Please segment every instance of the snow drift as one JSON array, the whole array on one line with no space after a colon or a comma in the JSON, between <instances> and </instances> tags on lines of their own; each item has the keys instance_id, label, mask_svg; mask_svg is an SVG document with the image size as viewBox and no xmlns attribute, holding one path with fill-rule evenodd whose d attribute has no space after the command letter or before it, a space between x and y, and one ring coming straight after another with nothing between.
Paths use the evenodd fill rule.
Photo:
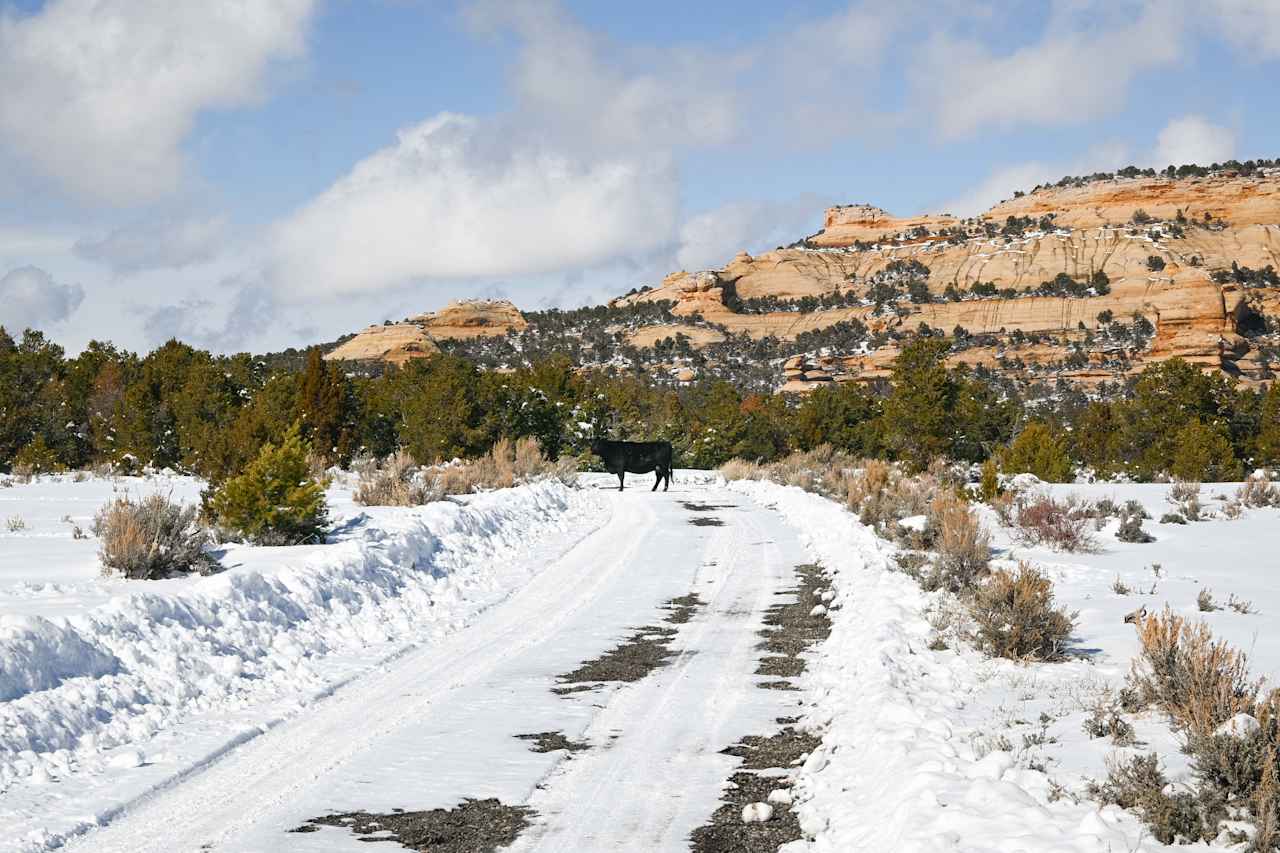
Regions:
<instances>
[{"instance_id":1,"label":"snow drift","mask_svg":"<svg viewBox=\"0 0 1280 853\"><path fill-rule=\"evenodd\" d=\"M590 493L546 482L422 507L350 509L326 545L295 548L229 547L221 559L228 570L218 575L112 586L129 591L73 616L52 618L22 613L19 606L0 616L0 792L23 780L38 782L84 769L100 770L113 760L99 753L127 744L135 745L184 717L201 712L232 712L264 699L287 697L296 708L334 689L340 654L377 647L374 661L461 625L527 580L515 556L549 535L571 540L570 532L603 520L603 504ZM366 655L357 666L371 665Z\"/></svg>"}]
</instances>

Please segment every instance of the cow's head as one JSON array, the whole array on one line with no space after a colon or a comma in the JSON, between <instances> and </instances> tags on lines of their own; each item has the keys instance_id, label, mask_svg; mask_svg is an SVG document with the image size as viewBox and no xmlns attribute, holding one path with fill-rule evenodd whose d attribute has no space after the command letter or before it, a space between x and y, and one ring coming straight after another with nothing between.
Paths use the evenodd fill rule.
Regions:
<instances>
[{"instance_id":1,"label":"cow's head","mask_svg":"<svg viewBox=\"0 0 1280 853\"><path fill-rule=\"evenodd\" d=\"M598 456L602 456L603 440L599 438L592 438L590 442L590 449L592 453Z\"/></svg>"}]
</instances>

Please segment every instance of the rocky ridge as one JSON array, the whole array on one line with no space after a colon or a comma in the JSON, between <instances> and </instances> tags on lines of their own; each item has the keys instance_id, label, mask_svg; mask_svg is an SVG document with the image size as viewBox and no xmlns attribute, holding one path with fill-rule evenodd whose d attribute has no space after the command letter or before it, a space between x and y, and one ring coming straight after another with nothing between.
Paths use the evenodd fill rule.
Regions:
<instances>
[{"instance_id":1,"label":"rocky ridge","mask_svg":"<svg viewBox=\"0 0 1280 853\"><path fill-rule=\"evenodd\" d=\"M900 219L867 204L829 208L824 230L796 245L753 256L741 253L720 269L667 275L659 287L622 298L615 303L670 300L676 317L699 317L730 334L787 340L836 323L858 321L873 335L897 337L926 325L968 341L953 353L952 362L1002 369L1014 358L1033 367L1072 361L1056 367L1058 376L1089 383L1123 377L1148 363L1176 356L1248 380L1266 379L1269 371L1256 335L1276 309L1276 291L1236 280L1231 269L1262 270L1280 265L1280 168L1245 176L1229 173L1178 179L1159 177L1116 178L1061 188L1043 188L998 205L977 219L931 216ZM827 381L882 379L898 348L890 342L864 354L814 353L803 364L791 358L782 390L803 391ZM1140 318L1155 331L1142 347L1127 347L1119 359L1110 326ZM872 289L906 269L918 279L916 289L886 301ZM1053 295L1042 286L1063 276L1080 285L1067 295ZM1015 331L1037 338L1029 347L1010 339ZM1102 287L1087 286L1099 272L1105 277ZM633 333L653 338L653 329Z\"/></svg>"},{"instance_id":2,"label":"rocky ridge","mask_svg":"<svg viewBox=\"0 0 1280 853\"><path fill-rule=\"evenodd\" d=\"M521 312L509 300L460 300L451 302L438 312L421 314L398 323L387 323L366 328L325 355L326 360L376 362L400 365L412 359L427 356L440 351L439 342L506 335L510 331L523 331L528 324Z\"/></svg>"},{"instance_id":3,"label":"rocky ridge","mask_svg":"<svg viewBox=\"0 0 1280 853\"><path fill-rule=\"evenodd\" d=\"M674 272L657 284L593 308L522 313L507 300L474 300L358 333L327 357L400 364L443 348L498 370L549 353L566 353L582 366L618 370L641 368L657 382L681 384L716 375L759 389L804 392L831 382L872 382L886 378L904 340L919 334L947 335L953 343L949 361L1028 383L1062 380L1089 385L1122 381L1150 363L1176 356L1248 382L1267 381L1280 344L1280 162L1162 174L1133 169L1035 188L970 219L935 215L900 218L867 203L828 208L822 230L789 246L751 256L743 251L718 269Z\"/></svg>"}]
</instances>

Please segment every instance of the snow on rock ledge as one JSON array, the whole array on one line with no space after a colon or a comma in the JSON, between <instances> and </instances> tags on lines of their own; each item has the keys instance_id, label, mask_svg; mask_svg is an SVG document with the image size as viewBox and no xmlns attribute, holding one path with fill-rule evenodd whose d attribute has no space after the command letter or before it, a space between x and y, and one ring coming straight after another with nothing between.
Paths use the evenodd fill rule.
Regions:
<instances>
[{"instance_id":1,"label":"snow on rock ledge","mask_svg":"<svg viewBox=\"0 0 1280 853\"><path fill-rule=\"evenodd\" d=\"M836 503L795 488L765 482L736 481L729 487L779 511L799 532L815 558L831 572L835 594L831 636L818 647L801 682L809 712L803 723L823 736L822 744L796 774L793 792L802 829L814 841L788 844L787 853L832 853L855 850L930 853L934 851L1152 851L1166 849L1148 836L1135 816L1088 802L1050 801L1046 775L1016 767L1009 753L996 750L979 756L972 746L974 734L953 719L979 684L985 662L976 652L942 655L928 650L930 629L923 612L928 598L912 580L888 567L894 549Z\"/></svg>"},{"instance_id":2,"label":"snow on rock ledge","mask_svg":"<svg viewBox=\"0 0 1280 853\"><path fill-rule=\"evenodd\" d=\"M263 698L288 697L299 706L332 689L335 670L325 664L323 656L377 647L372 663L407 646L455 629L526 581L529 569L514 558L551 534L568 540L603 522L606 510L597 496L548 482L419 507L366 509L342 518L328 545L293 548L230 547L222 562L230 569L216 576L123 585L128 592L71 619L0 615L0 793L20 778L62 773L107 749L141 741L191 713L242 708Z\"/></svg>"}]
</instances>

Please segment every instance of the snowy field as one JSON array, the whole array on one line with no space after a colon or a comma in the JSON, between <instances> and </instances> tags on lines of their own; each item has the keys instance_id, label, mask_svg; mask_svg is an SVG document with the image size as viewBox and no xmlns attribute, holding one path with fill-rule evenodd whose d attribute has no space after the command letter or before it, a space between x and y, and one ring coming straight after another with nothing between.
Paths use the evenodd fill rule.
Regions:
<instances>
[{"instance_id":1,"label":"snowy field","mask_svg":"<svg viewBox=\"0 0 1280 853\"><path fill-rule=\"evenodd\" d=\"M1073 658L1065 663L1024 665L987 658L967 647L931 651L930 611L940 600L892 569L894 546L874 536L839 505L794 488L741 480L730 487L779 512L798 528L813 554L835 572L834 628L807 681L811 725L827 730L822 744L798 774L802 825L818 839L811 845L796 843L788 851L896 850L1121 851L1163 850L1135 816L1111 806L1101 808L1083 796L1086 782L1106 777L1108 756L1159 752L1173 783L1187 779L1187 764L1162 712L1128 715L1139 744L1122 750L1085 734L1082 725L1093 707L1118 691L1140 646L1124 615L1144 605L1153 612L1167 605L1192 619L1204 617L1217 635L1248 651L1255 674L1280 677L1280 639L1275 620L1280 611L1280 511L1255 508L1234 521L1222 518L1216 495L1232 495L1239 484L1204 485L1201 500L1220 517L1183 526L1145 522L1156 543L1128 544L1115 540L1115 520L1096 534L1098 551L1074 555L1018 546L992 513L986 514L1000 561L1028 560L1051 574L1060 604L1079 612ZM1042 485L1058 498L1072 493L1087 499L1140 500L1155 519L1174 508L1164 500L1170 486L1158 484ZM1196 595L1209 586L1223 610L1200 614ZM1256 613L1242 614L1225 607L1229 594L1251 602ZM1116 577L1135 591L1124 596L1112 591ZM1178 850L1212 849L1195 844Z\"/></svg>"},{"instance_id":2,"label":"snowy field","mask_svg":"<svg viewBox=\"0 0 1280 853\"><path fill-rule=\"evenodd\" d=\"M202 484L187 477L165 476L77 482L65 475L0 489L0 828L0 850L41 850L105 820L134 800L303 711L332 690L414 647L449 635L528 581L531 575L603 522L608 515L596 493L547 483L415 508L362 508L352 503L350 488L335 484L327 494L335 527L328 544L285 548L228 545L220 560L227 570L214 576L143 582L101 577L95 538L74 538L75 525L88 533L95 510L118 494L164 493L194 503Z\"/></svg>"},{"instance_id":3,"label":"snowy field","mask_svg":"<svg viewBox=\"0 0 1280 853\"><path fill-rule=\"evenodd\" d=\"M1097 550L1073 555L1020 546L986 509L999 564L1028 560L1052 576L1061 605L1079 612L1071 660L1027 666L985 657L962 643L930 649L943 600L894 569L894 549L834 503L794 488L678 472L671 494L650 494L647 479L619 495L602 476L588 475L581 490L545 483L407 509L358 507L341 481L328 490L335 531L325 545L290 548L225 547L221 575L134 583L101 576L90 526L93 513L117 494L165 493L195 502L201 484L186 477L91 479L50 477L0 490L0 851L83 850L365 850L368 846L340 828L290 835L283 831L328 809L448 807L467 795L535 806L539 815L520 850L682 850L689 830L706 819L736 762L719 751L744 733L761 732L788 702L824 740L792 773L801 824L814 841L788 844L786 853L852 851L1164 851L1133 815L1086 799L1086 782L1106 776L1107 757L1157 751L1174 782L1187 778L1186 760L1160 712L1127 715L1139 744L1121 749L1082 730L1092 709L1118 692L1138 646L1127 612L1171 606L1249 653L1254 674L1280 677L1279 510L1254 508L1227 520L1216 496L1234 494L1236 485L1204 485L1201 496L1212 519L1185 525L1162 524L1168 485L1043 485L1054 495L1144 503L1153 544L1117 541L1115 520L1096 533ZM798 693L754 690L759 620L798 562L817 559L831 572L833 633L812 655ZM664 601L697 589L707 604L679 633L676 663L640 681L565 698L550 693L556 678L655 616ZM558 730L591 746L576 757L531 753L518 733ZM699 528L688 523L690 501L712 506L723 525ZM1223 609L1201 614L1196 596L1207 587ZM1251 605L1246 614L1226 606L1231 597Z\"/></svg>"}]
</instances>

